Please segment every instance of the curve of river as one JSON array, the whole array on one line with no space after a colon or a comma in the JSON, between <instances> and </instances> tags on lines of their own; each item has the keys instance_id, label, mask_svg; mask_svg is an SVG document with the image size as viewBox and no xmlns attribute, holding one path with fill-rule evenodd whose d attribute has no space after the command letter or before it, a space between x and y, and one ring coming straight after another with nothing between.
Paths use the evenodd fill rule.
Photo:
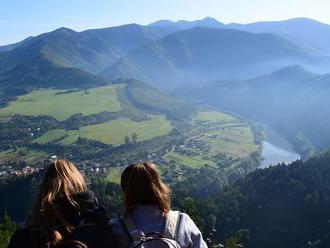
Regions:
<instances>
[{"instance_id":1,"label":"curve of river","mask_svg":"<svg viewBox=\"0 0 330 248\"><path fill-rule=\"evenodd\" d=\"M300 155L295 152L292 146L282 135L275 131L267 127L268 128L265 128L267 138L264 142L263 140L262 149L262 156L263 160L261 161L259 169L260 168L266 168L270 166L271 165L276 165L279 163L283 163L288 164L301 158Z\"/></svg>"}]
</instances>

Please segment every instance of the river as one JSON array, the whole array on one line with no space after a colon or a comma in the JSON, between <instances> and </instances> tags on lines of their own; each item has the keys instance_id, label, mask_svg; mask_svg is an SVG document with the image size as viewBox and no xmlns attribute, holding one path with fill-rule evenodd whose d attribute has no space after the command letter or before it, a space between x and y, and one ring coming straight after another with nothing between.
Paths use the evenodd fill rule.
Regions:
<instances>
[{"instance_id":1,"label":"river","mask_svg":"<svg viewBox=\"0 0 330 248\"><path fill-rule=\"evenodd\" d=\"M300 155L295 152L291 144L280 134L273 130L269 128L265 128L267 138L263 143L262 156L263 160L262 160L259 168L265 168L270 166L271 165L275 165L279 163L283 163L288 164L298 159L300 159Z\"/></svg>"}]
</instances>

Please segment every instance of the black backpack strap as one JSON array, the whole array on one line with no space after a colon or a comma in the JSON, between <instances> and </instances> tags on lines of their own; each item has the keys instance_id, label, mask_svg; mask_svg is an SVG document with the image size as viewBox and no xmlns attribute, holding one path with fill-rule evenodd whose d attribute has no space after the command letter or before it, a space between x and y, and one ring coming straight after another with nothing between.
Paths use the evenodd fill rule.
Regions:
<instances>
[{"instance_id":1,"label":"black backpack strap","mask_svg":"<svg viewBox=\"0 0 330 248\"><path fill-rule=\"evenodd\" d=\"M133 243L136 243L141 241L145 236L144 232L137 227L129 216L127 216L123 218L121 217L118 218L121 224L128 235Z\"/></svg>"}]
</instances>

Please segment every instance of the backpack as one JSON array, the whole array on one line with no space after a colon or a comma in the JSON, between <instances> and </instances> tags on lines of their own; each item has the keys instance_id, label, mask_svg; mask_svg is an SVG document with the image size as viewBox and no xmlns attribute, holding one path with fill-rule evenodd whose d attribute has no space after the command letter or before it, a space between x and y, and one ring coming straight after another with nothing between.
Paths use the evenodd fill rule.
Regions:
<instances>
[{"instance_id":1,"label":"backpack","mask_svg":"<svg viewBox=\"0 0 330 248\"><path fill-rule=\"evenodd\" d=\"M52 242L48 242L42 247L45 248L93 248L94 246L92 241L94 236L97 231L97 225L93 224L86 224L82 223L78 225L78 226L74 231L67 236L64 237L64 239L57 243Z\"/></svg>"},{"instance_id":2,"label":"backpack","mask_svg":"<svg viewBox=\"0 0 330 248\"><path fill-rule=\"evenodd\" d=\"M153 232L149 233L145 233L141 230L135 225L130 217L119 218L119 220L132 242L131 248L181 248L176 240L178 231L180 226L181 215L179 211L170 211L167 215L165 223L165 228L163 233Z\"/></svg>"}]
</instances>

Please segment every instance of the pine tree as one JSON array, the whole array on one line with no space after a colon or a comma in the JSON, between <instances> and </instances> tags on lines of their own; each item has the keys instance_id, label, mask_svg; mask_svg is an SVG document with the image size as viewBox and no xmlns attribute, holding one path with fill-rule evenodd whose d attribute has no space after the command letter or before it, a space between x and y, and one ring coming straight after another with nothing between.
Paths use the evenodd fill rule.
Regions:
<instances>
[{"instance_id":1,"label":"pine tree","mask_svg":"<svg viewBox=\"0 0 330 248\"><path fill-rule=\"evenodd\" d=\"M135 144L137 143L138 138L137 133L133 133L131 137L132 143Z\"/></svg>"},{"instance_id":2,"label":"pine tree","mask_svg":"<svg viewBox=\"0 0 330 248\"><path fill-rule=\"evenodd\" d=\"M4 212L3 216L0 223L0 248L6 248L8 245L11 237L15 231L16 230L16 226L14 222L11 221L10 217L7 212Z\"/></svg>"},{"instance_id":3,"label":"pine tree","mask_svg":"<svg viewBox=\"0 0 330 248\"><path fill-rule=\"evenodd\" d=\"M124 141L125 145L129 145L131 141L130 142L130 137L129 136L125 136L125 137Z\"/></svg>"}]
</instances>

